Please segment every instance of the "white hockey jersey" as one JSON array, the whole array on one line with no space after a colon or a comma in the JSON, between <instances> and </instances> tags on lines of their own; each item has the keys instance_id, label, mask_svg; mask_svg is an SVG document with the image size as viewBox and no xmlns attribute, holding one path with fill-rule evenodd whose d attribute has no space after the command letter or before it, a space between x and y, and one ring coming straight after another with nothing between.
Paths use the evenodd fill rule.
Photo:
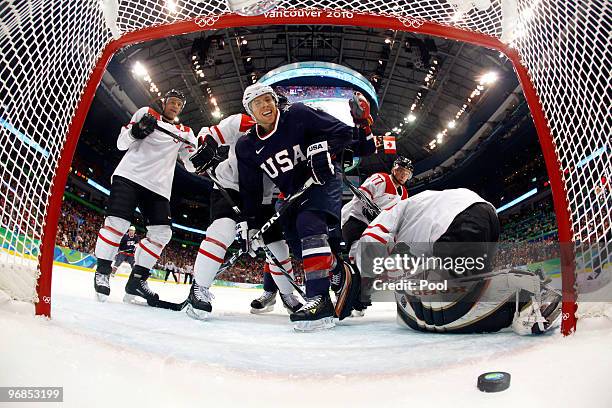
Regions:
<instances>
[{"instance_id":1,"label":"white hockey jersey","mask_svg":"<svg viewBox=\"0 0 612 408\"><path fill-rule=\"evenodd\" d=\"M187 126L170 124L161 120L160 114L151 108L143 107L134 114L129 124L123 127L117 141L117 149L127 151L113 174L130 180L170 200L171 192L177 157L181 159L187 170L191 172L196 171L189 158L196 150L190 146L176 140L159 130L155 130L145 138L141 140L134 138L131 133L131 127L141 119L147 112L156 118L159 126L174 133L196 145L197 141L192 130Z\"/></svg>"},{"instance_id":2,"label":"white hockey jersey","mask_svg":"<svg viewBox=\"0 0 612 408\"><path fill-rule=\"evenodd\" d=\"M251 117L244 114L234 114L224 119L217 125L210 127L205 127L201 129L198 135L198 139L201 144L206 137L211 137L216 141L219 146L225 145L229 146L228 158L219 164L215 169L215 174L223 187L233 189L238 191L238 169L235 151L235 145L239 138L256 123Z\"/></svg>"},{"instance_id":3,"label":"white hockey jersey","mask_svg":"<svg viewBox=\"0 0 612 408\"><path fill-rule=\"evenodd\" d=\"M422 255L429 256L433 255L433 244L445 233L456 216L472 205L478 203L486 203L493 206L473 191L463 188L439 191L427 190L402 201L389 210L384 211L370 223L358 243L378 242L384 244L391 242L404 242L409 245L414 255ZM354 255L358 260L360 251L359 247Z\"/></svg>"},{"instance_id":4,"label":"white hockey jersey","mask_svg":"<svg viewBox=\"0 0 612 408\"><path fill-rule=\"evenodd\" d=\"M401 200L405 200L408 196L407 189L403 185L399 187L395 186L390 175L386 173L375 173L366 179L359 188L369 198L382 210L390 209ZM362 214L363 204L356 196L352 200L343 206L341 216L341 225L344 225L351 216L362 221L367 224L369 220Z\"/></svg>"}]
</instances>

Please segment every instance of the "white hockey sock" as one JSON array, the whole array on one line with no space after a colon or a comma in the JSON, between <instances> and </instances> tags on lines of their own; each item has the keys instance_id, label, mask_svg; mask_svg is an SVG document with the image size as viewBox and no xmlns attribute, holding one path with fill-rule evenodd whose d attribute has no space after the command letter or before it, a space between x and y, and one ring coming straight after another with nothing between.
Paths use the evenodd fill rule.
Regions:
<instances>
[{"instance_id":1,"label":"white hockey sock","mask_svg":"<svg viewBox=\"0 0 612 408\"><path fill-rule=\"evenodd\" d=\"M164 247L170 241L172 234L171 227L166 225L154 225L152 226L147 226L147 236L140 241L136 247L134 258L135 264L149 269L153 268L159 258Z\"/></svg>"},{"instance_id":2,"label":"white hockey sock","mask_svg":"<svg viewBox=\"0 0 612 408\"><path fill-rule=\"evenodd\" d=\"M294 279L293 269L289 255L289 247L283 239L282 241L278 241L268 244L268 247L287 272L288 272L292 279ZM280 268L274 264L271 260L266 259L266 269L270 271L272 277L280 292L284 294L291 294L294 289L286 276L282 273Z\"/></svg>"},{"instance_id":3,"label":"white hockey sock","mask_svg":"<svg viewBox=\"0 0 612 408\"><path fill-rule=\"evenodd\" d=\"M217 272L224 259L227 249L235 239L236 231L236 225L235 221L229 218L222 218L213 221L207 229L206 233L206 237L202 242L198 251L194 267L194 277L198 285L208 288L211 286Z\"/></svg>"},{"instance_id":4,"label":"white hockey sock","mask_svg":"<svg viewBox=\"0 0 612 408\"><path fill-rule=\"evenodd\" d=\"M119 244L122 238L127 231L130 225L130 222L121 218L112 216L107 216L104 221L104 226L99 231L95 249L95 254L96 258L107 260L113 260L118 251Z\"/></svg>"}]
</instances>

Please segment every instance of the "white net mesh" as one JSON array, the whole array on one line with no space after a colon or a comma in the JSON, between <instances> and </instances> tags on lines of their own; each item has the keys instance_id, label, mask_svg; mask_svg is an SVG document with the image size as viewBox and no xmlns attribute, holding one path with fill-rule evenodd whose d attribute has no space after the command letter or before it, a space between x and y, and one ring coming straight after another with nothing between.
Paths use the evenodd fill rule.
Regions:
<instances>
[{"instance_id":1,"label":"white net mesh","mask_svg":"<svg viewBox=\"0 0 612 408\"><path fill-rule=\"evenodd\" d=\"M38 256L38 241L43 234L51 185L72 118L86 84L104 48L114 37L145 28L195 19L204 28L215 22L218 16L228 12L226 1L176 0L175 12L170 12L165 0L101 0L97 1L43 0L8 0L0 3L0 117L2 180L0 195L2 218L0 245L4 254L1 264L26 265L27 258ZM608 0L416 0L409 1L369 0L299 0L280 2L280 9L311 8L341 10L397 17L408 29L427 21L481 33L511 43L517 49L537 92L550 128L568 199L571 225L575 241L587 243L602 242L601 258L606 266L610 263L611 150L610 137L610 4ZM0 288L7 288L6 279L6 268L0 268ZM35 300L33 287L26 299Z\"/></svg>"}]
</instances>

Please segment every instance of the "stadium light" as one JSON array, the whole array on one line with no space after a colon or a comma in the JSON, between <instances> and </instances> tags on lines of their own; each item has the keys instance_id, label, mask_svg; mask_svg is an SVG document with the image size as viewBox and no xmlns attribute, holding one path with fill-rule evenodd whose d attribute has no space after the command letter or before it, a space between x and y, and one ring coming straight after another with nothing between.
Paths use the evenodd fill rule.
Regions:
<instances>
[{"instance_id":1,"label":"stadium light","mask_svg":"<svg viewBox=\"0 0 612 408\"><path fill-rule=\"evenodd\" d=\"M495 83L497 81L498 77L497 73L493 71L490 71L483 75L480 80L480 84L483 85L487 84L486 85Z\"/></svg>"},{"instance_id":2,"label":"stadium light","mask_svg":"<svg viewBox=\"0 0 612 408\"><path fill-rule=\"evenodd\" d=\"M451 129L455 128L456 124L457 123L453 120L449 122L447 126L448 126L449 129Z\"/></svg>"},{"instance_id":3,"label":"stadium light","mask_svg":"<svg viewBox=\"0 0 612 408\"><path fill-rule=\"evenodd\" d=\"M148 76L148 73L145 67L138 61L136 61L133 66L133 73L138 76L143 78Z\"/></svg>"},{"instance_id":4,"label":"stadium light","mask_svg":"<svg viewBox=\"0 0 612 408\"><path fill-rule=\"evenodd\" d=\"M167 9L169 13L176 13L177 11L177 3L173 0L166 0L165 4Z\"/></svg>"},{"instance_id":5,"label":"stadium light","mask_svg":"<svg viewBox=\"0 0 612 408\"><path fill-rule=\"evenodd\" d=\"M416 120L416 116L414 114L410 113L407 118L408 122L414 122Z\"/></svg>"}]
</instances>

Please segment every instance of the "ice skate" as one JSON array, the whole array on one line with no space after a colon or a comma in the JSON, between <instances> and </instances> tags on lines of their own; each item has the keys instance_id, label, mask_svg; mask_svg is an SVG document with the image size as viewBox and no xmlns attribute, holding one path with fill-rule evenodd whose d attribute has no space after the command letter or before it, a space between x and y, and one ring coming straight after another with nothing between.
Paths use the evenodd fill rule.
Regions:
<instances>
[{"instance_id":1,"label":"ice skate","mask_svg":"<svg viewBox=\"0 0 612 408\"><path fill-rule=\"evenodd\" d=\"M190 317L197 320L206 320L212 311L212 307L211 302L214 296L209 290L209 289L194 282L191 288L186 307L186 314Z\"/></svg>"},{"instance_id":2,"label":"ice skate","mask_svg":"<svg viewBox=\"0 0 612 408\"><path fill-rule=\"evenodd\" d=\"M330 329L335 326L334 320L334 306L328 293L309 298L308 299L305 305L301 307L298 311L290 315L290 319L294 324L294 330L302 332L309 332L319 330Z\"/></svg>"},{"instance_id":3,"label":"ice skate","mask_svg":"<svg viewBox=\"0 0 612 408\"><path fill-rule=\"evenodd\" d=\"M139 266L135 266L131 273L125 288L124 302L131 303L142 304L142 302L138 300L138 297L146 300L147 304L151 302L155 302L159 300L159 296L149 288L147 281L150 273L146 268Z\"/></svg>"},{"instance_id":4,"label":"ice skate","mask_svg":"<svg viewBox=\"0 0 612 408\"><path fill-rule=\"evenodd\" d=\"M94 279L94 287L98 301L105 302L110 294L109 275L101 273L96 271Z\"/></svg>"},{"instance_id":5,"label":"ice skate","mask_svg":"<svg viewBox=\"0 0 612 408\"><path fill-rule=\"evenodd\" d=\"M296 312L304 305L299 301L298 297L293 294L282 294L283 293L280 294L283 305L287 311L291 314Z\"/></svg>"},{"instance_id":6,"label":"ice skate","mask_svg":"<svg viewBox=\"0 0 612 408\"><path fill-rule=\"evenodd\" d=\"M110 294L110 286L109 279L111 271L111 262L107 260L102 259L98 259L96 272L94 278L94 287L96 294L97 300L101 302L105 302Z\"/></svg>"},{"instance_id":7,"label":"ice skate","mask_svg":"<svg viewBox=\"0 0 612 408\"><path fill-rule=\"evenodd\" d=\"M260 314L270 312L274 310L274 306L276 302L276 292L271 292L265 291L260 297L256 299L251 302L251 311L249 311L253 314Z\"/></svg>"}]
</instances>

